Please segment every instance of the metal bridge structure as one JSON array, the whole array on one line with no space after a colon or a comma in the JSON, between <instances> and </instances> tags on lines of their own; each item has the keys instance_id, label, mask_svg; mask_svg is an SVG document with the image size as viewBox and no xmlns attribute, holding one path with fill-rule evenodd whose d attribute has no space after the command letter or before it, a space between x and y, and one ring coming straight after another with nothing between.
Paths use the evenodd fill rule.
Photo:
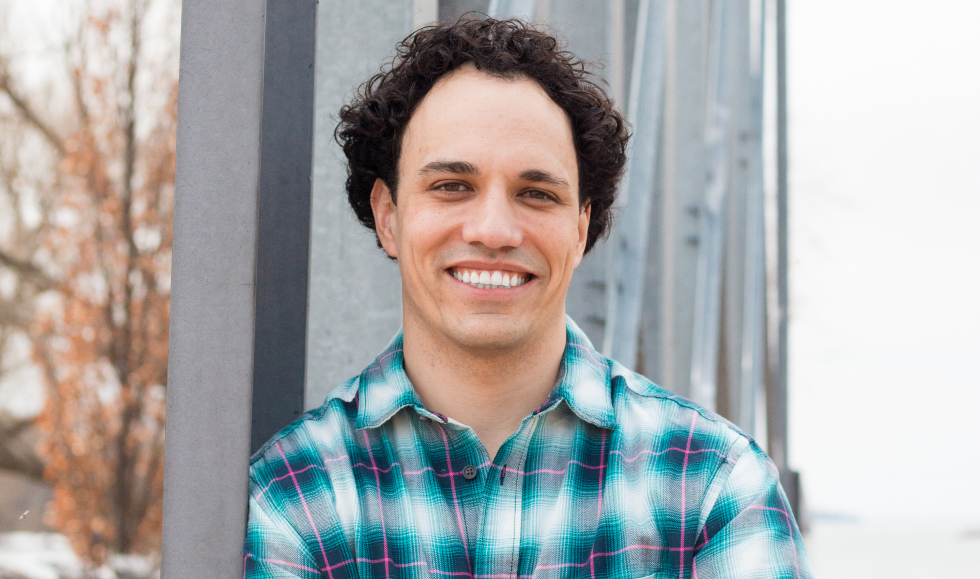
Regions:
<instances>
[{"instance_id":1,"label":"metal bridge structure","mask_svg":"<svg viewBox=\"0 0 980 579\"><path fill-rule=\"evenodd\" d=\"M663 386L725 416L763 444L780 471L786 493L799 512L798 480L789 467L787 448L787 197L785 0L282 0L183 0L163 544L163 579L241 576L249 454L305 410L318 406L335 386L367 365L402 324L398 271L347 209L342 154L332 138L338 110L358 84L376 72L398 41L420 26L470 13L523 18L556 32L579 58L596 63L609 93L631 120L633 135L611 234L585 258L573 277L565 306L599 350Z\"/></svg>"}]
</instances>

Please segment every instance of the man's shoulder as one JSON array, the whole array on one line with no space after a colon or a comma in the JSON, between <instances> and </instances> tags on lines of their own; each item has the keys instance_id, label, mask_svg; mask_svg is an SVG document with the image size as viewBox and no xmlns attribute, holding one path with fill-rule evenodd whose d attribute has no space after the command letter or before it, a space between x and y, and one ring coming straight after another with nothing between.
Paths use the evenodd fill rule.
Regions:
<instances>
[{"instance_id":1,"label":"man's shoulder","mask_svg":"<svg viewBox=\"0 0 980 579\"><path fill-rule=\"evenodd\" d=\"M737 426L725 418L686 398L658 385L646 377L630 370L617 362L611 361L611 383L617 427L625 430L622 434L629 438L669 438L679 440L696 448L713 448L733 460L750 445L754 444L754 440Z\"/></svg>"},{"instance_id":2,"label":"man's shoulder","mask_svg":"<svg viewBox=\"0 0 980 579\"><path fill-rule=\"evenodd\" d=\"M254 454L250 458L250 466L253 476L266 465L270 463L279 464L285 462L294 463L309 462L319 456L329 455L333 451L340 452L345 449L346 442L353 434L357 411L356 397L361 375L349 379L334 389L319 407L309 410L274 435Z\"/></svg>"}]
</instances>

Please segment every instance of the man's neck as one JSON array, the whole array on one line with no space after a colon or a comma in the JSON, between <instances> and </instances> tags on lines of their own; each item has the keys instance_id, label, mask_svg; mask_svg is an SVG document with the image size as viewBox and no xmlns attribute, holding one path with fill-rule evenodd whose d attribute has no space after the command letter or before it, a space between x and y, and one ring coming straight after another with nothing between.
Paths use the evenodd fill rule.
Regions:
<instances>
[{"instance_id":1,"label":"man's neck","mask_svg":"<svg viewBox=\"0 0 980 579\"><path fill-rule=\"evenodd\" d=\"M512 350L476 351L460 347L443 337L435 335L406 318L404 333L404 350L405 370L423 404L427 409L449 417L472 428L493 460L500 447L519 427L522 420L544 402L555 384L566 342L565 321L562 315L560 322L535 339L526 340L523 346Z\"/></svg>"}]
</instances>

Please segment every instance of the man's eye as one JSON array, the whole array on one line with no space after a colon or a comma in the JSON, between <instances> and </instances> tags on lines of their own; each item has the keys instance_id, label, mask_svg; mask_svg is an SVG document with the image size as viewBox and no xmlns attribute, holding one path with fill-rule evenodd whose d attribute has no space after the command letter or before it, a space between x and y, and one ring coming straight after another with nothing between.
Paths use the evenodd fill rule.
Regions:
<instances>
[{"instance_id":1,"label":"man's eye","mask_svg":"<svg viewBox=\"0 0 980 579\"><path fill-rule=\"evenodd\" d=\"M546 192L538 190L529 190L523 194L526 198L535 199L533 200L551 201L555 198L550 194Z\"/></svg>"},{"instance_id":2,"label":"man's eye","mask_svg":"<svg viewBox=\"0 0 980 579\"><path fill-rule=\"evenodd\" d=\"M467 188L465 184L457 182L449 182L436 185L435 189L448 192L458 192L465 191Z\"/></svg>"}]
</instances>

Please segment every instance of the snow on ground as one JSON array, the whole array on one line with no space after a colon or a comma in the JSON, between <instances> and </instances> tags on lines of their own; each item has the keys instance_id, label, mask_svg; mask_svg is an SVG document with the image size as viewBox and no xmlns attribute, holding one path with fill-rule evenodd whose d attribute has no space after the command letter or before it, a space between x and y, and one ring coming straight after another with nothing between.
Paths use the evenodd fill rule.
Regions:
<instances>
[{"instance_id":1,"label":"snow on ground","mask_svg":"<svg viewBox=\"0 0 980 579\"><path fill-rule=\"evenodd\" d=\"M11 532L13 533L0 533L0 579L159 579L159 570L155 557L113 555L107 565L96 569L87 568L72 550L65 536L55 533Z\"/></svg>"}]
</instances>

